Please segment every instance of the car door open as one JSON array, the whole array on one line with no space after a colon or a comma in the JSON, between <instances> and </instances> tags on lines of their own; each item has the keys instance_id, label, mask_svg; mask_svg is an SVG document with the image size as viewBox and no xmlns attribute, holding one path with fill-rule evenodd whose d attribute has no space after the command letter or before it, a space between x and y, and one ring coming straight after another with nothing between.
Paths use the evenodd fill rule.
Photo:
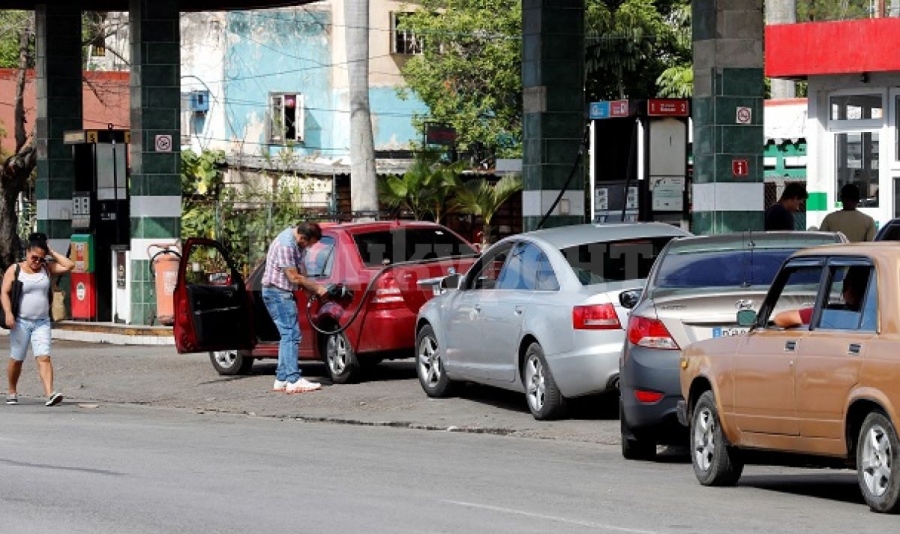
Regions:
<instances>
[{"instance_id":1,"label":"car door open","mask_svg":"<svg viewBox=\"0 0 900 534\"><path fill-rule=\"evenodd\" d=\"M229 349L250 350L255 344L251 304L242 276L228 256L221 244L210 239L192 238L187 240L183 248L174 295L174 310L175 316L174 333L176 348L179 353L203 352Z\"/></svg>"}]
</instances>

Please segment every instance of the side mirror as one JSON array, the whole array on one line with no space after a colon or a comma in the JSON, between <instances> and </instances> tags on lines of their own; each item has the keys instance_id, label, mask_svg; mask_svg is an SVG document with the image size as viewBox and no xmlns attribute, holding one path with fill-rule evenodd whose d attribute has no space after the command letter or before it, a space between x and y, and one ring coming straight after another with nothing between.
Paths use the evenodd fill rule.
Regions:
<instances>
[{"instance_id":1,"label":"side mirror","mask_svg":"<svg viewBox=\"0 0 900 534\"><path fill-rule=\"evenodd\" d=\"M619 294L619 299L620 303L624 308L628 309L632 309L637 303L640 298L643 289L631 289L623 291Z\"/></svg>"},{"instance_id":2,"label":"side mirror","mask_svg":"<svg viewBox=\"0 0 900 534\"><path fill-rule=\"evenodd\" d=\"M748 309L737 311L737 322L739 326L743 327L747 327L754 326L757 322L757 315L756 311Z\"/></svg>"},{"instance_id":3,"label":"side mirror","mask_svg":"<svg viewBox=\"0 0 900 534\"><path fill-rule=\"evenodd\" d=\"M459 288L462 278L458 273L454 273L443 278L440 283L440 288L443 290L453 289L454 290Z\"/></svg>"}]
</instances>

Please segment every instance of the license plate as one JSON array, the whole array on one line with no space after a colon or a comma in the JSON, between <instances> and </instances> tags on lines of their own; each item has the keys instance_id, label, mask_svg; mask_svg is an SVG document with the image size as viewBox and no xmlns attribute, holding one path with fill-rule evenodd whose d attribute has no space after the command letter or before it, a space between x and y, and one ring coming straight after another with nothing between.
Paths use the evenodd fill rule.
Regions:
<instances>
[{"instance_id":1,"label":"license plate","mask_svg":"<svg viewBox=\"0 0 900 534\"><path fill-rule=\"evenodd\" d=\"M747 334L748 330L747 328L714 327L712 330L712 334L714 338L735 336Z\"/></svg>"}]
</instances>

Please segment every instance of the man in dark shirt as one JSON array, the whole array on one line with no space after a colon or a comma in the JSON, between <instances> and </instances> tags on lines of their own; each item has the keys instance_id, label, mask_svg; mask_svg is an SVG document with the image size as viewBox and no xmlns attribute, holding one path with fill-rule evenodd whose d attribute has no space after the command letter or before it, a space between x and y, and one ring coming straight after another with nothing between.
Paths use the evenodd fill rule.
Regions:
<instances>
[{"instance_id":1,"label":"man in dark shirt","mask_svg":"<svg viewBox=\"0 0 900 534\"><path fill-rule=\"evenodd\" d=\"M802 204L808 198L808 194L803 184L796 182L791 182L786 185L778 202L770 206L765 212L764 227L765 231L778 230L795 230L794 213L799 212Z\"/></svg>"}]
</instances>

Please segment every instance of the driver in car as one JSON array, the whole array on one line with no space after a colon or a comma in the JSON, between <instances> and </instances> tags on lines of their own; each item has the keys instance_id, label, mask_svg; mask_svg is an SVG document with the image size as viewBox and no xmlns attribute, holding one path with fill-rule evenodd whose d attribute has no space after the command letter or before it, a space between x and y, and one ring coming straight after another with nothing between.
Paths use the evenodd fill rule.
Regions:
<instances>
[{"instance_id":1,"label":"driver in car","mask_svg":"<svg viewBox=\"0 0 900 534\"><path fill-rule=\"evenodd\" d=\"M862 300L868 280L868 269L855 269L851 267L845 276L842 287L843 309L849 311L859 311ZM798 309L782 311L775 315L773 319L775 326L782 328L791 328L810 325L814 307L805 307Z\"/></svg>"}]
</instances>

